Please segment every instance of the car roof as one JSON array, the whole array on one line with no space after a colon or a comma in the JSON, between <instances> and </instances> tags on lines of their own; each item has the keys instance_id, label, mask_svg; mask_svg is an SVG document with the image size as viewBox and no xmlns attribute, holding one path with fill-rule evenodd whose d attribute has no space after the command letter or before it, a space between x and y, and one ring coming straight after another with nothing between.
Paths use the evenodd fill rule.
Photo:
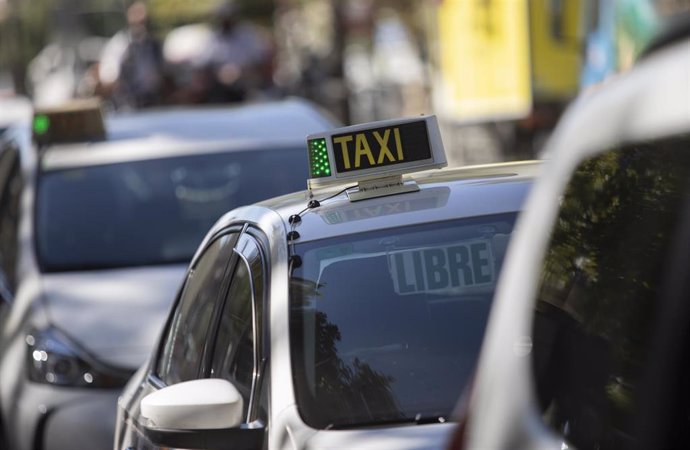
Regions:
<instances>
[{"instance_id":1,"label":"car roof","mask_svg":"<svg viewBox=\"0 0 690 450\"><path fill-rule=\"evenodd\" d=\"M344 190L352 185L343 185L313 191L313 199L308 190L271 199L257 204L278 213L286 228L290 229L290 216L301 213L301 221L295 229L301 234L298 243L374 230L431 222L437 222L461 218L515 212L520 208L531 184L531 180L538 174L541 163L537 161L505 163L421 172L404 178L416 181L420 187L419 191L351 202ZM320 200L321 206L312 210L307 210L307 204L312 199Z\"/></svg>"},{"instance_id":2,"label":"car roof","mask_svg":"<svg viewBox=\"0 0 690 450\"><path fill-rule=\"evenodd\" d=\"M307 134L333 127L333 122L307 101L295 98L282 101L252 104L241 106L222 106L198 108L186 108L145 111L120 115L113 115L106 118L106 127L108 131L108 141L140 138L152 135L163 135L188 140L207 140L216 141L236 139L244 139L259 140L274 137L285 139L304 140Z\"/></svg>"},{"instance_id":3,"label":"car roof","mask_svg":"<svg viewBox=\"0 0 690 450\"><path fill-rule=\"evenodd\" d=\"M269 139L258 140L240 139L221 141L205 141L182 140L168 137L155 135L147 138L140 138L124 141L78 144L80 145L62 146L46 151L41 159L41 167L44 172L117 163L158 159L182 156L239 151L248 151L294 149L304 145L304 140L291 140Z\"/></svg>"},{"instance_id":4,"label":"car roof","mask_svg":"<svg viewBox=\"0 0 690 450\"><path fill-rule=\"evenodd\" d=\"M296 99L237 107L190 108L139 112L106 118L107 140L102 142L65 144L48 147L41 158L42 169L46 171L138 160L144 160L203 153L303 147L308 134L332 128L334 124L309 103Z\"/></svg>"}]
</instances>

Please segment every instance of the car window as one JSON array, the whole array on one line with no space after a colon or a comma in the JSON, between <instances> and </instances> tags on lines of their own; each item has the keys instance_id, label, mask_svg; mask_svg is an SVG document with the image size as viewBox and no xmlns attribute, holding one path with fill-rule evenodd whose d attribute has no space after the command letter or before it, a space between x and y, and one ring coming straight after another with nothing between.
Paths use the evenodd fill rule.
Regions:
<instances>
[{"instance_id":1,"label":"car window","mask_svg":"<svg viewBox=\"0 0 690 450\"><path fill-rule=\"evenodd\" d=\"M290 277L290 343L298 408L305 422L315 428L338 428L364 426L401 421L431 420L447 417L472 374L482 339L497 277L516 215L510 213L374 231L296 244L295 251L299 259Z\"/></svg>"},{"instance_id":2,"label":"car window","mask_svg":"<svg viewBox=\"0 0 690 450\"><path fill-rule=\"evenodd\" d=\"M608 151L581 163L575 172L560 203L560 208L541 273L541 283L533 319L533 368L539 404L546 423L578 449L606 450L635 447L636 443L635 414L639 402L642 374L649 357L649 345L653 332L652 326L659 308L658 299L665 272L665 264L680 217L681 205L688 194L690 168L689 135L625 146Z\"/></svg>"},{"instance_id":3,"label":"car window","mask_svg":"<svg viewBox=\"0 0 690 450\"><path fill-rule=\"evenodd\" d=\"M220 216L233 208L302 189L307 175L306 152L297 147L248 151L233 151L110 164L44 172L38 183L36 215L37 252L42 270L49 272L186 262L191 259L204 235Z\"/></svg>"},{"instance_id":4,"label":"car window","mask_svg":"<svg viewBox=\"0 0 690 450\"><path fill-rule=\"evenodd\" d=\"M223 284L237 238L237 234L233 233L218 238L209 246L189 273L179 301L165 336L162 353L156 373L163 382L169 385L194 379L198 376L214 312L222 300Z\"/></svg>"},{"instance_id":5,"label":"car window","mask_svg":"<svg viewBox=\"0 0 690 450\"><path fill-rule=\"evenodd\" d=\"M244 235L236 247L242 254L234 272L222 312L211 365L211 376L231 380L243 396L245 417L249 409L255 374L258 370L255 349L261 335L258 326L260 320L263 286L263 271L257 245L251 237Z\"/></svg>"},{"instance_id":6,"label":"car window","mask_svg":"<svg viewBox=\"0 0 690 450\"><path fill-rule=\"evenodd\" d=\"M0 269L4 272L6 280L12 290L16 287L16 278L15 280L18 246L18 236L20 200L23 184L19 158L16 148L8 144L4 149L0 149Z\"/></svg>"}]
</instances>

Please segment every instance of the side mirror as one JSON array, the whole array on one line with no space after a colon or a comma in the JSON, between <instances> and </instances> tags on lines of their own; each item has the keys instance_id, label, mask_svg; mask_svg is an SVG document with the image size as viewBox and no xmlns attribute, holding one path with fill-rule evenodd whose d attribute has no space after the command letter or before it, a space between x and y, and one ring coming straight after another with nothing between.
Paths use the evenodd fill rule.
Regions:
<instances>
[{"instance_id":1,"label":"side mirror","mask_svg":"<svg viewBox=\"0 0 690 450\"><path fill-rule=\"evenodd\" d=\"M192 449L220 449L225 448L254 450L263 448L265 430L262 424L242 424L243 400L241 395L231 382L221 379L200 379L171 385L149 395L142 399L140 411L145 423L143 430L146 437L157 446Z\"/></svg>"}]
</instances>

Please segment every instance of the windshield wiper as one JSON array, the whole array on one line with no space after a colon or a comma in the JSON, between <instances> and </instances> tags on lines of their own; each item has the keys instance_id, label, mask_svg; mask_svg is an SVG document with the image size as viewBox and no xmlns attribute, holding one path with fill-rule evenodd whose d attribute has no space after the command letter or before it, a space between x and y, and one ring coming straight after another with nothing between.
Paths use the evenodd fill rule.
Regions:
<instances>
[{"instance_id":1,"label":"windshield wiper","mask_svg":"<svg viewBox=\"0 0 690 450\"><path fill-rule=\"evenodd\" d=\"M415 417L404 417L392 419L366 422L362 422L338 424L329 424L323 429L328 430L336 430L360 428L375 427L390 425L407 424L415 424L419 425L439 423L444 423L448 420L446 416L438 415L428 415L416 414Z\"/></svg>"}]
</instances>

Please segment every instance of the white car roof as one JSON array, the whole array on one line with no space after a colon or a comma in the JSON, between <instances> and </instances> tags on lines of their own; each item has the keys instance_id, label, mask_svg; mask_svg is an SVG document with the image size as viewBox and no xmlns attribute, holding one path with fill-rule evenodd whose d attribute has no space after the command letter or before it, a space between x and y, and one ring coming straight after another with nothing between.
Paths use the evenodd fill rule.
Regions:
<instances>
[{"instance_id":1,"label":"white car roof","mask_svg":"<svg viewBox=\"0 0 690 450\"><path fill-rule=\"evenodd\" d=\"M333 123L308 102L296 99L265 103L239 107L187 108L145 111L122 115L106 116L107 140L102 142L89 142L50 146L46 149L41 162L43 170L56 170L68 168L205 153L306 147L305 138L308 134L333 128Z\"/></svg>"},{"instance_id":2,"label":"white car roof","mask_svg":"<svg viewBox=\"0 0 690 450\"><path fill-rule=\"evenodd\" d=\"M253 139L251 140L272 139L304 140L307 134L332 128L334 123L312 104L304 100L294 98L289 100L232 106L225 105L213 107L193 108L189 107L142 111L133 114L115 115L106 118L106 127L108 131L108 139L113 141L153 135L163 135L188 140L212 140Z\"/></svg>"},{"instance_id":3,"label":"white car roof","mask_svg":"<svg viewBox=\"0 0 690 450\"><path fill-rule=\"evenodd\" d=\"M308 202L312 199L309 191L303 191L268 200L249 207L254 209L258 207L278 214L286 230L291 228L289 221L291 215L302 213L300 223L295 229L301 234L298 243L379 229L487 215L519 211L531 185L531 181L539 171L541 163L537 161L506 163L422 172L405 178L418 182L421 191L351 202L343 190L351 185L342 185L313 191L313 199L321 201L321 206L306 212ZM226 227L231 223L242 219L246 210L241 208L227 214L214 226L214 230Z\"/></svg>"}]
</instances>

